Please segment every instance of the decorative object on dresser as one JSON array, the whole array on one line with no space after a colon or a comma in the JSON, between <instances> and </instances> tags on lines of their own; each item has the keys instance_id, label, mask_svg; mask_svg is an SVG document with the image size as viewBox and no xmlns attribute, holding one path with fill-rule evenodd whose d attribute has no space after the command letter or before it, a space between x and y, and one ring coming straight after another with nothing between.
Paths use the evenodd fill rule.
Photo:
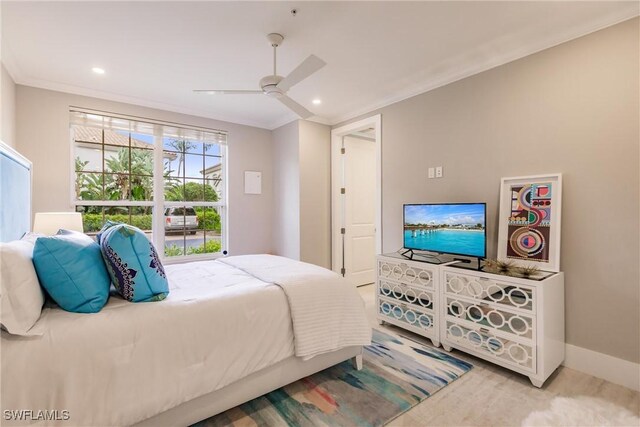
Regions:
<instances>
[{"instance_id":1,"label":"decorative object on dresser","mask_svg":"<svg viewBox=\"0 0 640 427\"><path fill-rule=\"evenodd\" d=\"M539 388L564 360L564 276L562 272L538 271L526 279L519 268L513 268L514 274L491 273L453 262L439 265L407 260L396 254L386 254L377 257L376 303L378 322L387 322L431 339L434 345L442 344L447 352L454 348L528 376L533 385Z\"/></svg>"},{"instance_id":2,"label":"decorative object on dresser","mask_svg":"<svg viewBox=\"0 0 640 427\"><path fill-rule=\"evenodd\" d=\"M411 261L396 253L377 256L376 296L377 316L379 324L389 323L429 338L435 346L440 346L440 333L438 319L439 283L440 277L438 265L425 262Z\"/></svg>"},{"instance_id":3,"label":"decorative object on dresser","mask_svg":"<svg viewBox=\"0 0 640 427\"><path fill-rule=\"evenodd\" d=\"M562 174L555 174L508 178L502 178L501 183L499 221L498 258L514 260L520 266L535 266L548 271L560 271L560 235L562 184Z\"/></svg>"}]
</instances>

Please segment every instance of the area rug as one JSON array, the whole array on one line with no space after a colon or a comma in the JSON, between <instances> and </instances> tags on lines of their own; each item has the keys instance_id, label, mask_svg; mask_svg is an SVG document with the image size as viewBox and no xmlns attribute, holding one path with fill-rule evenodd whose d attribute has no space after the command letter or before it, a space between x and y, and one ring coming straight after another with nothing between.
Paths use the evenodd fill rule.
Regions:
<instances>
[{"instance_id":1,"label":"area rug","mask_svg":"<svg viewBox=\"0 0 640 427\"><path fill-rule=\"evenodd\" d=\"M363 349L363 369L358 371L347 361L305 378L196 424L193 427L234 426L383 426L452 382L471 369L472 365L441 351L404 339L374 329L372 344Z\"/></svg>"}]
</instances>

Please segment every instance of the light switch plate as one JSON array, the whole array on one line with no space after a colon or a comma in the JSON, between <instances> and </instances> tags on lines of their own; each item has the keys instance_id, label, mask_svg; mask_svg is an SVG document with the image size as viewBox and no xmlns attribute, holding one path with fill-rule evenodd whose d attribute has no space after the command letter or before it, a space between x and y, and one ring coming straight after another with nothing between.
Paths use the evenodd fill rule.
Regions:
<instances>
[{"instance_id":1,"label":"light switch plate","mask_svg":"<svg viewBox=\"0 0 640 427\"><path fill-rule=\"evenodd\" d=\"M433 167L429 167L431 168L428 168L428 178L431 179L435 177L435 171Z\"/></svg>"},{"instance_id":2,"label":"light switch plate","mask_svg":"<svg viewBox=\"0 0 640 427\"><path fill-rule=\"evenodd\" d=\"M442 166L439 166L435 168L435 174L436 178L439 178L443 177L443 170Z\"/></svg>"}]
</instances>

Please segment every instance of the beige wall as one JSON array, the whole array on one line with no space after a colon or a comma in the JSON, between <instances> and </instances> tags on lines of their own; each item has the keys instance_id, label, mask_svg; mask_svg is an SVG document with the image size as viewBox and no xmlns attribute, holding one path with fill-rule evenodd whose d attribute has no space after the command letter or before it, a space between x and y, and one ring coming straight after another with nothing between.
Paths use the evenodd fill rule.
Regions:
<instances>
[{"instance_id":1,"label":"beige wall","mask_svg":"<svg viewBox=\"0 0 640 427\"><path fill-rule=\"evenodd\" d=\"M327 268L331 268L330 169L330 126L301 120L296 120L273 131L274 158L274 246L277 254L322 266Z\"/></svg>"},{"instance_id":2,"label":"beige wall","mask_svg":"<svg viewBox=\"0 0 640 427\"><path fill-rule=\"evenodd\" d=\"M300 260L331 269L331 168L330 149L331 139L329 126L303 120L299 122L300 178L300 228L301 232L300 241Z\"/></svg>"},{"instance_id":3,"label":"beige wall","mask_svg":"<svg viewBox=\"0 0 640 427\"><path fill-rule=\"evenodd\" d=\"M634 362L640 362L639 189L639 58L639 22L637 18L367 114L382 114L383 228L384 251L394 251L402 246L402 204L412 202L486 201L488 205L489 257L496 257L498 221L497 217L500 177L563 172L563 196L561 268L566 272L566 338L568 343ZM444 166L444 178L427 180L427 166Z\"/></svg>"},{"instance_id":4,"label":"beige wall","mask_svg":"<svg viewBox=\"0 0 640 427\"><path fill-rule=\"evenodd\" d=\"M274 247L276 254L294 259L300 259L300 200L299 127L298 121L296 120L273 131L273 174L274 206L273 225Z\"/></svg>"},{"instance_id":5,"label":"beige wall","mask_svg":"<svg viewBox=\"0 0 640 427\"><path fill-rule=\"evenodd\" d=\"M272 171L272 155L271 132L267 130L137 106L18 85L16 93L16 148L33 162L34 191L33 202L34 212L71 210L70 197L70 173L69 106L76 106L136 116L226 130L229 134L228 142L229 184L228 204L229 214L229 250L231 255L250 253L272 252L272 233L273 191L271 179ZM262 195L244 195L244 170L262 171L263 177Z\"/></svg>"},{"instance_id":6,"label":"beige wall","mask_svg":"<svg viewBox=\"0 0 640 427\"><path fill-rule=\"evenodd\" d=\"M16 144L15 131L16 111L16 86L10 74L8 73L3 64L0 64L0 135L0 140L15 148Z\"/></svg>"}]
</instances>

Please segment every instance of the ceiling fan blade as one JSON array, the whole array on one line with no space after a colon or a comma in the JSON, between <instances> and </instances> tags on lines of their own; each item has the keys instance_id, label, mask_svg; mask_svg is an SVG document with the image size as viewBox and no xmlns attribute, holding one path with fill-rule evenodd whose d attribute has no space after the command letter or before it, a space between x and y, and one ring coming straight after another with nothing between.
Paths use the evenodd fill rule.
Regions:
<instances>
[{"instance_id":1,"label":"ceiling fan blade","mask_svg":"<svg viewBox=\"0 0 640 427\"><path fill-rule=\"evenodd\" d=\"M230 95L245 94L263 94L263 90L194 90L194 92L215 95L225 95L232 94Z\"/></svg>"},{"instance_id":2,"label":"ceiling fan blade","mask_svg":"<svg viewBox=\"0 0 640 427\"><path fill-rule=\"evenodd\" d=\"M309 55L303 62L281 81L277 86L280 90L286 91L293 86L311 75L326 65L324 61L314 55Z\"/></svg>"},{"instance_id":3,"label":"ceiling fan blade","mask_svg":"<svg viewBox=\"0 0 640 427\"><path fill-rule=\"evenodd\" d=\"M307 119L315 115L314 114L298 103L292 99L285 95L277 98L277 99L286 106L293 111L299 116L304 119Z\"/></svg>"}]
</instances>

